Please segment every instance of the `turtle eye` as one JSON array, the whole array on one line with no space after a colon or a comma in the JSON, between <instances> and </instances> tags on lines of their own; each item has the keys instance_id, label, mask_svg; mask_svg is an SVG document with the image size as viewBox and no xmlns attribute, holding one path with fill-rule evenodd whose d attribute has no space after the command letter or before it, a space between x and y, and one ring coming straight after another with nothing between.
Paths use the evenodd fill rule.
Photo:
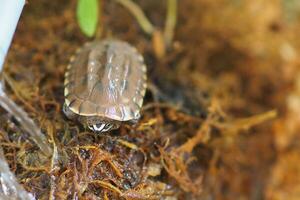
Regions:
<instances>
[{"instance_id":1,"label":"turtle eye","mask_svg":"<svg viewBox=\"0 0 300 200\"><path fill-rule=\"evenodd\" d=\"M108 123L108 125L107 123L102 131L105 132L110 130L113 126L113 124Z\"/></svg>"}]
</instances>

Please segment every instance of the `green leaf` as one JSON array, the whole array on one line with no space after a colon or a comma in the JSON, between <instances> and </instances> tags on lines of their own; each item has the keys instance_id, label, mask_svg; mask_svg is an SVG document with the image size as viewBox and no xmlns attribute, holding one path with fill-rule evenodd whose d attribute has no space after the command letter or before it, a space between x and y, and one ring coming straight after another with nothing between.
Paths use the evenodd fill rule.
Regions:
<instances>
[{"instance_id":1,"label":"green leaf","mask_svg":"<svg viewBox=\"0 0 300 200\"><path fill-rule=\"evenodd\" d=\"M81 30L86 36L90 37L94 36L97 28L98 22L98 17L99 13L98 6L98 0L78 0L77 5L77 19Z\"/></svg>"}]
</instances>

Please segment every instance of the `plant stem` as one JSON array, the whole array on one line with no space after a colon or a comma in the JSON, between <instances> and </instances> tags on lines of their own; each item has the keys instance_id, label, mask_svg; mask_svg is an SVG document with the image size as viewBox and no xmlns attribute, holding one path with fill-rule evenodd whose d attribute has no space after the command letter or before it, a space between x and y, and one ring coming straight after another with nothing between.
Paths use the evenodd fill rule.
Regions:
<instances>
[{"instance_id":1,"label":"plant stem","mask_svg":"<svg viewBox=\"0 0 300 200\"><path fill-rule=\"evenodd\" d=\"M129 10L132 14L137 20L140 25L144 31L146 33L150 35L151 36L154 31L154 27L145 15L141 8L135 3L133 1L129 0L115 0Z\"/></svg>"},{"instance_id":2,"label":"plant stem","mask_svg":"<svg viewBox=\"0 0 300 200\"><path fill-rule=\"evenodd\" d=\"M165 27L164 34L165 41L167 46L170 46L174 36L174 31L177 21L177 4L178 4L177 0L168 0L167 3L167 14Z\"/></svg>"}]
</instances>

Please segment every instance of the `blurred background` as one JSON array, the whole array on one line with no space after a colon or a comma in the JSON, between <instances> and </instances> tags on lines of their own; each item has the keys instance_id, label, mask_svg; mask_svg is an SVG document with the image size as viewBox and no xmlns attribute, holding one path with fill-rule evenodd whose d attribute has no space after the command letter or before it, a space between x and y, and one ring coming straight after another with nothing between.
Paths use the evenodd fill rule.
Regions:
<instances>
[{"instance_id":1,"label":"blurred background","mask_svg":"<svg viewBox=\"0 0 300 200\"><path fill-rule=\"evenodd\" d=\"M40 155L35 145L12 121L11 116L1 112L1 144L11 169L25 188L39 199L77 199L176 199L225 200L229 199L254 200L300 200L300 62L299 58L300 44L300 0L164 0L137 0L133 1L111 0L99 0L97 4L79 6L79 1L65 0L29 0L25 6L5 66L4 77L10 96L28 112L59 152L59 158L56 164L50 163L49 159ZM60 109L64 101L63 90L64 72L71 56L86 42L104 38L117 38L128 42L136 47L144 56L148 69L149 86L146 96L142 118L137 128L125 127L108 135L96 136L90 134L76 123L67 121ZM96 156L111 155L110 165L92 160ZM147 158L141 165L141 155L135 152L140 149ZM86 148L88 145L100 148L101 152ZM85 176L91 177L90 184L86 184ZM119 178L111 169L119 169ZM86 176L85 167L93 172ZM84 147L73 151L78 144ZM109 182L95 182L95 179Z\"/></svg>"}]
</instances>

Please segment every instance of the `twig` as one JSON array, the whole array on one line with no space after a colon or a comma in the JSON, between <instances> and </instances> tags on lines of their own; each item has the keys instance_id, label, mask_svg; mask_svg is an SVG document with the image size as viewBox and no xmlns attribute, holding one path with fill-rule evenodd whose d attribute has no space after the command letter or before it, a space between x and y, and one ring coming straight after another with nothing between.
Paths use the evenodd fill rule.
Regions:
<instances>
[{"instance_id":1,"label":"twig","mask_svg":"<svg viewBox=\"0 0 300 200\"><path fill-rule=\"evenodd\" d=\"M101 187L117 193L117 194L122 195L122 191L115 186L108 182L100 180L93 180L88 183L100 185Z\"/></svg>"},{"instance_id":2,"label":"twig","mask_svg":"<svg viewBox=\"0 0 300 200\"><path fill-rule=\"evenodd\" d=\"M250 128L254 126L262 123L269 120L273 119L277 117L277 111L275 110L270 110L270 111L260 114L245 118L233 120L231 122L223 123L216 123L214 124L216 127L221 129L224 130L224 134L235 134L242 130L246 130L246 131Z\"/></svg>"},{"instance_id":3,"label":"twig","mask_svg":"<svg viewBox=\"0 0 300 200\"><path fill-rule=\"evenodd\" d=\"M129 0L117 0L115 1L119 3L129 10L132 14L137 20L140 25L144 31L146 33L150 35L154 32L155 28L154 27L145 15L141 8L135 3L133 1Z\"/></svg>"}]
</instances>

